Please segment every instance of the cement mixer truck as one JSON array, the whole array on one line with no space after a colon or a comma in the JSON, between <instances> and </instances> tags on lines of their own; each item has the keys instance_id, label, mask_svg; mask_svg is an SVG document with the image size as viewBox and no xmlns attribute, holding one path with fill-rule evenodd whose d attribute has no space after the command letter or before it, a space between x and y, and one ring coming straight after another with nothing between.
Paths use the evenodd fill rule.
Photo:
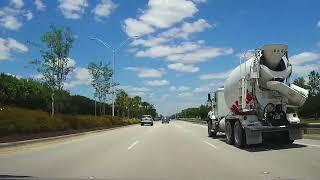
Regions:
<instances>
[{"instance_id":1,"label":"cement mixer truck","mask_svg":"<svg viewBox=\"0 0 320 180\"><path fill-rule=\"evenodd\" d=\"M224 132L226 136L226 142L237 147L242 147L246 145L262 143L264 140L275 139L287 144L292 144L294 140L302 138L302 131L303 125L295 112L290 112L288 109L292 107L299 107L304 104L308 95L308 91L289 82L292 71L292 66L288 57L288 46L280 44L264 45L262 48L251 51L252 57L245 60L240 60L240 65L232 71L224 83L224 86L218 89L212 94L208 94L208 102L211 103L212 109L208 114L208 135L215 138L218 132Z\"/></svg>"}]
</instances>

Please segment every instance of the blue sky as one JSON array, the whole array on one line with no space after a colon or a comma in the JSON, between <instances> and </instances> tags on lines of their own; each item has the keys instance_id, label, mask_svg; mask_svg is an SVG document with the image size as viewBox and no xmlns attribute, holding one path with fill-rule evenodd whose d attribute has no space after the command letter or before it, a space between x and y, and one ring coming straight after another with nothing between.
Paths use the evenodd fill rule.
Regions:
<instances>
[{"instance_id":1,"label":"blue sky","mask_svg":"<svg viewBox=\"0 0 320 180\"><path fill-rule=\"evenodd\" d=\"M207 93L222 85L230 70L237 66L239 61L239 55L246 50L258 48L267 43L284 43L289 45L289 54L293 67L293 77L304 76L313 69L319 71L320 65L320 2L316 0L306 2L298 0L243 1L219 0L56 0L0 0L0 71L25 78L31 77L38 78L38 73L27 64L31 59L40 58L38 48L26 42L31 41L39 43L41 34L48 31L50 24L62 27L70 27L76 39L70 55L71 64L75 66L75 71L69 75L64 87L73 94L80 94L91 98L93 91L90 85L90 77L86 69L89 63L103 61L109 63L112 57L111 51L95 41L88 39L92 37L97 37L116 47L122 42L130 37L140 36L132 40L117 53L116 60L116 79L131 96L139 95L156 106L159 113L170 114L180 109L205 103Z\"/></svg>"}]
</instances>

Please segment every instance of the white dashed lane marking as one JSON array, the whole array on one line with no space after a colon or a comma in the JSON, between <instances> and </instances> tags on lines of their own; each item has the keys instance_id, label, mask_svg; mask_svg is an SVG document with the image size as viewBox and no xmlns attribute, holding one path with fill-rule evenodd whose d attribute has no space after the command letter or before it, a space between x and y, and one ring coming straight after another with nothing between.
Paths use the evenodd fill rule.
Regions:
<instances>
[{"instance_id":1,"label":"white dashed lane marking","mask_svg":"<svg viewBox=\"0 0 320 180\"><path fill-rule=\"evenodd\" d=\"M216 149L218 148L214 145L206 141L202 141L211 147L215 148Z\"/></svg>"},{"instance_id":2,"label":"white dashed lane marking","mask_svg":"<svg viewBox=\"0 0 320 180\"><path fill-rule=\"evenodd\" d=\"M135 141L135 142L131 144L128 148L128 150L132 149L135 145L139 143L139 141Z\"/></svg>"}]
</instances>

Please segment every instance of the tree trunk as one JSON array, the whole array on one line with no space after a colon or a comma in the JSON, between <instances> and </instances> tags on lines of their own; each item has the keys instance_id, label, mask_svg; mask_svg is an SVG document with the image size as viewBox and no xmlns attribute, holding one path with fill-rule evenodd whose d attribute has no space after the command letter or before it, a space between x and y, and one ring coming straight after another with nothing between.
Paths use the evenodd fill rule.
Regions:
<instances>
[{"instance_id":1,"label":"tree trunk","mask_svg":"<svg viewBox=\"0 0 320 180\"><path fill-rule=\"evenodd\" d=\"M51 116L53 117L55 112L54 109L54 91L53 89L51 96Z\"/></svg>"},{"instance_id":2,"label":"tree trunk","mask_svg":"<svg viewBox=\"0 0 320 180\"><path fill-rule=\"evenodd\" d=\"M105 103L103 103L103 115L105 115Z\"/></svg>"},{"instance_id":3,"label":"tree trunk","mask_svg":"<svg viewBox=\"0 0 320 180\"><path fill-rule=\"evenodd\" d=\"M100 117L102 114L102 103L100 102L99 104L101 105L99 106L100 108L99 107L100 111Z\"/></svg>"},{"instance_id":4,"label":"tree trunk","mask_svg":"<svg viewBox=\"0 0 320 180\"><path fill-rule=\"evenodd\" d=\"M94 109L95 107L94 113L95 111L95 118L97 116L97 112L96 107L97 103L96 102L96 98L95 100L95 104L94 107L95 105Z\"/></svg>"}]
</instances>

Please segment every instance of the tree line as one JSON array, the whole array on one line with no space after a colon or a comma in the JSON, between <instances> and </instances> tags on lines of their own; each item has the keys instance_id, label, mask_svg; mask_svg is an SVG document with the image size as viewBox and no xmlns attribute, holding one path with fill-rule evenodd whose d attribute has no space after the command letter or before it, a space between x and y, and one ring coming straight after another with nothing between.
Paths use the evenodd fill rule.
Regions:
<instances>
[{"instance_id":1,"label":"tree line","mask_svg":"<svg viewBox=\"0 0 320 180\"><path fill-rule=\"evenodd\" d=\"M145 114L146 115L150 115L154 117L158 116L155 108L154 105L142 100L143 99L139 96L130 97L124 90L120 90L117 94L115 103L118 108L117 107L117 112L118 116L125 117L140 117Z\"/></svg>"},{"instance_id":2,"label":"tree line","mask_svg":"<svg viewBox=\"0 0 320 180\"><path fill-rule=\"evenodd\" d=\"M303 77L299 77L293 81L293 85L294 84L305 89L309 90L309 94L307 99L304 105L301 107L297 109L299 115L303 117L310 118L318 118L320 114L320 76L319 72L313 71L311 71L308 75L307 80Z\"/></svg>"},{"instance_id":3,"label":"tree line","mask_svg":"<svg viewBox=\"0 0 320 180\"><path fill-rule=\"evenodd\" d=\"M177 113L177 117L180 118L197 118L206 119L208 113L211 109L211 107L206 105L200 105L199 107L193 108L187 108L182 110L181 112Z\"/></svg>"},{"instance_id":4,"label":"tree line","mask_svg":"<svg viewBox=\"0 0 320 180\"><path fill-rule=\"evenodd\" d=\"M51 95L52 91L49 85L43 82L32 79L19 79L11 75L0 73L0 106L14 106L26 108L31 109L36 109L48 112L52 111L51 110ZM94 100L88 98L83 96L77 95L70 95L69 91L63 90L56 90L55 93L57 103L54 104L56 112L70 114L94 114Z\"/></svg>"},{"instance_id":5,"label":"tree line","mask_svg":"<svg viewBox=\"0 0 320 180\"><path fill-rule=\"evenodd\" d=\"M113 73L108 64L98 63L89 63L88 68L92 80L91 84L95 91L93 100L84 96L76 95L72 95L64 89L64 84L69 74L73 72L74 68L68 57L74 42L74 36L69 28L59 28L51 26L51 30L44 33L41 37L41 41L43 45L40 51L41 58L30 61L30 63L42 77L41 80L29 79L19 79L15 77L1 73L0 78L0 106L15 106L33 109L40 109L44 111L51 112L52 117L56 112L60 113L75 114L87 114L104 115L111 114L111 107L109 103L110 98L114 93L117 98L115 109L119 116L134 117L138 117L143 114L149 114L156 115L156 111L153 105L142 101L142 98L138 96L132 98L128 96L125 98L118 98L126 94L123 89L115 93L115 86L119 85L111 80Z\"/></svg>"}]
</instances>

